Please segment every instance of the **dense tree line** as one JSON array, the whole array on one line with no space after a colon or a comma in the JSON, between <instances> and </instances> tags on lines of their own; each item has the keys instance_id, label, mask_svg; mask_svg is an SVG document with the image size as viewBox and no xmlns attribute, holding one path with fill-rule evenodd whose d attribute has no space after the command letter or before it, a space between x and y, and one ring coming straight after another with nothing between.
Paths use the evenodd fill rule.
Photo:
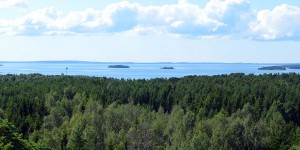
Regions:
<instances>
[{"instance_id":1,"label":"dense tree line","mask_svg":"<svg viewBox=\"0 0 300 150\"><path fill-rule=\"evenodd\" d=\"M189 76L181 78L159 79L144 80L120 79L77 76L46 76L38 74L22 75L0 75L0 149L131 149L300 149L300 75L291 73L292 74L277 74L251 75L238 74L211 76Z\"/></svg>"}]
</instances>

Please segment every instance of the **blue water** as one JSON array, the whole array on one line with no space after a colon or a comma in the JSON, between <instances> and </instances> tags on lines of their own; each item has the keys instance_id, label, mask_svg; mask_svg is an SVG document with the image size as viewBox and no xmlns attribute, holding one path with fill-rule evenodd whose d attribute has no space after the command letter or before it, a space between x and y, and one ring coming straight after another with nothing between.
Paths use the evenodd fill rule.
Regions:
<instances>
[{"instance_id":1,"label":"blue water","mask_svg":"<svg viewBox=\"0 0 300 150\"><path fill-rule=\"evenodd\" d=\"M291 72L300 73L300 70L294 70L288 69L283 71L277 70L273 71L263 70L258 70L259 67L276 65L280 64L261 64L239 63L108 63L86 62L0 62L4 66L0 66L0 74L25 74L38 73L46 75L57 75L66 74L66 67L68 67L67 75L78 75L93 76L102 77L125 78L139 79L143 78L147 79L154 78L160 78L181 77L191 75L214 75L236 73L254 74L275 73L287 73ZM109 65L115 65L117 64L127 65L131 67L128 69L124 69L108 68ZM174 67L174 70L169 70L159 69L163 67Z\"/></svg>"}]
</instances>

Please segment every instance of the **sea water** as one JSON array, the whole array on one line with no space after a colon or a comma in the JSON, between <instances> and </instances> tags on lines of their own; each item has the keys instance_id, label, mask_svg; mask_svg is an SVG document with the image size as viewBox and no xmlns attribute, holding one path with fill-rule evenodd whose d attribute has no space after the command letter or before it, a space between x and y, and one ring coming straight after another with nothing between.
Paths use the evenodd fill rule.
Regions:
<instances>
[{"instance_id":1,"label":"sea water","mask_svg":"<svg viewBox=\"0 0 300 150\"><path fill-rule=\"evenodd\" d=\"M65 61L59 62L0 62L4 66L0 66L0 74L27 74L38 73L46 75L59 75L63 74L72 75L81 75L88 76L105 77L109 77L121 79L121 78L128 79L128 78L135 79L167 78L174 77L182 77L192 75L215 75L237 73L253 74L276 73L289 73L291 72L300 73L300 69L274 70L257 70L261 67L266 66L281 65L279 64L269 64L247 63L112 63L87 62ZM109 65L126 65L131 68L108 68ZM174 67L174 69L160 69L163 67Z\"/></svg>"}]
</instances>

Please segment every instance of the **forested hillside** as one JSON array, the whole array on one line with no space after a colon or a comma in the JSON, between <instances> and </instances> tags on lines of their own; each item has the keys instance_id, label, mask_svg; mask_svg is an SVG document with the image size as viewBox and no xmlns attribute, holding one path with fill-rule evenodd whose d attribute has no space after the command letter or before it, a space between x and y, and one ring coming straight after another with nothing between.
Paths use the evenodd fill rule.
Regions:
<instances>
[{"instance_id":1,"label":"forested hillside","mask_svg":"<svg viewBox=\"0 0 300 150\"><path fill-rule=\"evenodd\" d=\"M227 149L300 149L300 74L286 74L250 75L238 74L211 76L191 76L180 78L141 80L123 80L116 79L79 76L46 76L38 74L24 75L0 75L0 149L71 149L86 150L140 149L210 149L214 150Z\"/></svg>"}]
</instances>

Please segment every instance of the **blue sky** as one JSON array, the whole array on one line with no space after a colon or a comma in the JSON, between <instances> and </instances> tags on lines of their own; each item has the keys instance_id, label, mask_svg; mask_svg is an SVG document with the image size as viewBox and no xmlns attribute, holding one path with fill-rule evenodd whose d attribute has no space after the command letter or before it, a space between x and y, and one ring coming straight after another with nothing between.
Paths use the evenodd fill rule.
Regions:
<instances>
[{"instance_id":1,"label":"blue sky","mask_svg":"<svg viewBox=\"0 0 300 150\"><path fill-rule=\"evenodd\" d=\"M24 61L47 60L73 60L115 62L239 62L266 63L270 62L279 63L300 63L300 0L294 0L202 0L150 0L128 1L112 0L108 1L98 0L45 0L41 1L35 0L0 0L0 61Z\"/></svg>"}]
</instances>

